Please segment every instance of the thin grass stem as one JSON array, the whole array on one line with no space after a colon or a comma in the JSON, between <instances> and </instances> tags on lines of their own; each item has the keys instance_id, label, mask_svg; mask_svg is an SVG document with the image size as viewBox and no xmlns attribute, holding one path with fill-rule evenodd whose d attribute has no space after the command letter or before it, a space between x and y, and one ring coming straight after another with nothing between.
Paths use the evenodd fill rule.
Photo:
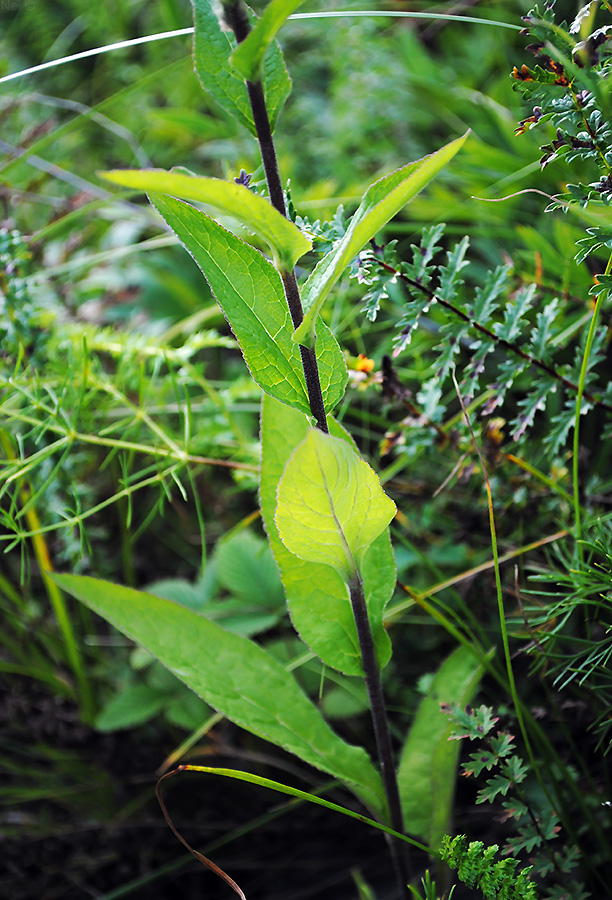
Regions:
<instances>
[{"instance_id":1,"label":"thin grass stem","mask_svg":"<svg viewBox=\"0 0 612 900\"><path fill-rule=\"evenodd\" d=\"M576 399L576 407L573 440L572 474L573 486L573 500L576 542L576 553L578 561L582 563L584 558L583 549L581 544L582 534L579 461L580 417L582 413L582 401L585 394L585 386L593 344L600 313L604 300L608 295L608 290L603 290L598 294L593 311L585 344L578 384ZM612 270L612 253L608 260L604 275L609 275Z\"/></svg>"}]
</instances>

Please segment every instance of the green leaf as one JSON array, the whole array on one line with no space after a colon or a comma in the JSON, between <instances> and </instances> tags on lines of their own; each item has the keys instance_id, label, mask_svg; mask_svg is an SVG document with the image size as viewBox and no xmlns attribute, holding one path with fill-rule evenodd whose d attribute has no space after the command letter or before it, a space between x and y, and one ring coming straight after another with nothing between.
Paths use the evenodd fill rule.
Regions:
<instances>
[{"instance_id":1,"label":"green leaf","mask_svg":"<svg viewBox=\"0 0 612 900\"><path fill-rule=\"evenodd\" d=\"M147 590L151 593L163 598L171 601L197 612L203 612L207 601L209 598L206 591L203 587L202 582L193 584L183 579L162 579L148 585Z\"/></svg>"},{"instance_id":2,"label":"green leaf","mask_svg":"<svg viewBox=\"0 0 612 900\"><path fill-rule=\"evenodd\" d=\"M235 69L230 60L230 56L235 46L234 38L222 30L209 0L193 0L195 32L194 41L194 54L195 68L203 88L210 93L219 105L233 116L254 135L256 130L245 82ZM269 119L273 130L279 114L291 90L291 82L284 63L282 54L277 44L272 42L265 57L264 68L264 88Z\"/></svg>"},{"instance_id":3,"label":"green leaf","mask_svg":"<svg viewBox=\"0 0 612 900\"><path fill-rule=\"evenodd\" d=\"M170 579L155 582L147 587L148 592L164 599L169 600L201 614L223 626L227 630L247 638L276 626L284 610L283 593L277 570L268 550L269 561L273 569L269 583L251 581L251 590L250 597L217 599L214 595L219 586L215 577L210 577L218 561L216 553L214 562L208 565L203 579L193 584L181 579ZM249 560L237 548L234 559L237 585L243 566L249 567ZM262 541L263 546L267 550L267 545Z\"/></svg>"},{"instance_id":4,"label":"green leaf","mask_svg":"<svg viewBox=\"0 0 612 900\"><path fill-rule=\"evenodd\" d=\"M180 691L180 695L170 701L164 710L164 717L173 724L187 731L192 731L200 727L211 715L211 709L196 694L184 688Z\"/></svg>"},{"instance_id":5,"label":"green leaf","mask_svg":"<svg viewBox=\"0 0 612 900\"><path fill-rule=\"evenodd\" d=\"M242 600L264 607L274 606L277 600L283 600L283 589L274 560L267 542L249 531L241 531L217 543L214 557L218 579L221 585Z\"/></svg>"},{"instance_id":6,"label":"green leaf","mask_svg":"<svg viewBox=\"0 0 612 900\"><path fill-rule=\"evenodd\" d=\"M346 782L376 813L384 812L382 783L365 750L347 744L331 730L318 711L299 688L292 674L288 672L261 647L249 640L230 633L202 616L176 604L146 593L89 577L70 575L54 575L54 579L62 588L108 620L115 627L150 651L179 678L215 709L240 726L278 745L308 763Z\"/></svg>"},{"instance_id":7,"label":"green leaf","mask_svg":"<svg viewBox=\"0 0 612 900\"><path fill-rule=\"evenodd\" d=\"M275 40L271 45L264 61L264 72L263 85L270 126L273 133L279 115L283 108L285 103L291 92L292 83L285 64L282 52Z\"/></svg>"},{"instance_id":8,"label":"green leaf","mask_svg":"<svg viewBox=\"0 0 612 900\"><path fill-rule=\"evenodd\" d=\"M238 45L231 55L230 60L236 70L248 81L259 81L263 60L272 41L285 21L297 8L303 4L305 0L272 0L268 4L255 26L244 41Z\"/></svg>"},{"instance_id":9,"label":"green leaf","mask_svg":"<svg viewBox=\"0 0 612 900\"><path fill-rule=\"evenodd\" d=\"M100 173L102 178L122 186L157 194L167 194L187 200L205 203L222 214L231 216L237 219L267 244L278 267L282 270L292 269L296 261L311 248L311 244L296 226L275 209L263 196L257 195L243 185L214 178L200 177L158 169L141 170L116 170Z\"/></svg>"},{"instance_id":10,"label":"green leaf","mask_svg":"<svg viewBox=\"0 0 612 900\"><path fill-rule=\"evenodd\" d=\"M396 506L383 490L378 477L368 464L344 441L313 428L295 450L288 462L278 488L278 502L275 519L281 539L289 551L300 558L310 562L323 563L334 568L348 585L359 573L364 555L375 539L383 533L395 514Z\"/></svg>"},{"instance_id":11,"label":"green leaf","mask_svg":"<svg viewBox=\"0 0 612 900\"><path fill-rule=\"evenodd\" d=\"M94 722L94 726L100 731L107 732L131 728L144 723L156 716L168 701L168 692L144 685L130 685L114 696L99 712Z\"/></svg>"},{"instance_id":12,"label":"green leaf","mask_svg":"<svg viewBox=\"0 0 612 900\"><path fill-rule=\"evenodd\" d=\"M279 274L261 253L228 231L202 212L173 198L157 195L151 200L202 270L238 341L252 376L262 389L279 400L309 415L310 411L299 348L292 340L292 325ZM320 376L322 393L326 411L331 410L343 396L347 379L346 365L340 348L330 330L321 322L316 326L320 336Z\"/></svg>"},{"instance_id":13,"label":"green leaf","mask_svg":"<svg viewBox=\"0 0 612 900\"><path fill-rule=\"evenodd\" d=\"M473 697L484 670L474 654L464 646L456 649L442 664L434 677L426 696L421 702L402 753L398 773L398 782L406 830L423 838L435 849L439 848L443 835L449 830L460 743L449 739L455 727L451 718L440 710L440 703L466 705Z\"/></svg>"},{"instance_id":14,"label":"green leaf","mask_svg":"<svg viewBox=\"0 0 612 900\"><path fill-rule=\"evenodd\" d=\"M468 136L469 132L434 153L410 164L378 180L367 189L357 210L352 218L348 229L338 245L323 257L304 286L303 301L305 313L304 320L294 334L294 340L306 346L313 346L315 338L315 321L326 298L348 264L375 235L391 219L439 173L461 148Z\"/></svg>"},{"instance_id":15,"label":"green leaf","mask_svg":"<svg viewBox=\"0 0 612 900\"><path fill-rule=\"evenodd\" d=\"M281 574L292 622L302 639L325 664L348 675L363 675L360 649L347 585L332 567L316 562L306 562L289 552L280 538L274 517L277 500L277 487L286 465L294 449L307 436L308 422L305 416L265 394L262 403L262 454L260 496L262 515L273 553ZM382 622L383 611L395 588L396 570L388 530L376 539L365 555L362 566L364 590L379 666L385 666L391 655L391 644ZM352 447L352 438L331 417L328 422L332 434L343 439Z\"/></svg>"}]
</instances>

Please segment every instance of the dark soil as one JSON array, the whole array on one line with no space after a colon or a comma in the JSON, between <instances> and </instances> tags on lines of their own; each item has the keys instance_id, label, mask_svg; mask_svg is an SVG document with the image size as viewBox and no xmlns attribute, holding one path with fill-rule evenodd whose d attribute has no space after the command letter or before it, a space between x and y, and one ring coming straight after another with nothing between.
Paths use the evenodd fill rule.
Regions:
<instances>
[{"instance_id":1,"label":"dark soil","mask_svg":"<svg viewBox=\"0 0 612 900\"><path fill-rule=\"evenodd\" d=\"M194 860L171 834L155 799L156 768L175 744L155 726L103 735L83 725L71 704L45 693L33 680L5 681L0 707L0 753L6 802L0 810L0 896L20 900L69 900L128 896L137 900L193 899L226 900L234 896L228 886ZM186 773L166 783L165 798L176 826L193 847L210 857L238 882L250 900L352 899L359 895L352 872L357 870L381 900L390 900L395 894L384 837L361 824L310 804L289 802L287 797L229 779ZM321 783L320 776L225 722L199 748L192 762L246 769L308 790ZM325 796L348 806L356 801L349 795L337 790Z\"/></svg>"}]
</instances>

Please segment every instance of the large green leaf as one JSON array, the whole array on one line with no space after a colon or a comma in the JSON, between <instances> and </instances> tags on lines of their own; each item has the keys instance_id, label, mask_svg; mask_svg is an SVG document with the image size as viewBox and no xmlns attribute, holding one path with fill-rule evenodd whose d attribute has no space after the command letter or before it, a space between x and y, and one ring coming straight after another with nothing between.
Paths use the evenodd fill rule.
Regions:
<instances>
[{"instance_id":1,"label":"large green leaf","mask_svg":"<svg viewBox=\"0 0 612 900\"><path fill-rule=\"evenodd\" d=\"M348 229L339 243L321 259L306 283L303 290L304 320L294 334L294 340L305 346L313 346L315 338L315 322L325 300L336 282L350 262L377 233L390 220L439 173L461 148L467 137L467 133L434 153L410 164L374 182L364 194L360 205L352 218Z\"/></svg>"},{"instance_id":2,"label":"large green leaf","mask_svg":"<svg viewBox=\"0 0 612 900\"><path fill-rule=\"evenodd\" d=\"M311 244L293 223L276 210L264 197L255 194L243 185L214 178L200 177L157 169L142 170L116 170L100 173L103 178L125 187L157 194L167 194L187 200L205 203L222 214L234 217L266 242L278 266L283 270L291 270L298 259L311 248Z\"/></svg>"},{"instance_id":3,"label":"large green leaf","mask_svg":"<svg viewBox=\"0 0 612 900\"><path fill-rule=\"evenodd\" d=\"M466 647L462 646L453 651L442 664L433 678L427 694L421 702L403 750L398 772L398 782L406 829L409 833L421 836L435 851L440 845L442 837L449 830L460 743L449 739L454 727L448 716L440 708L441 703L466 705L472 699L484 670L474 653Z\"/></svg>"},{"instance_id":4,"label":"large green leaf","mask_svg":"<svg viewBox=\"0 0 612 900\"><path fill-rule=\"evenodd\" d=\"M285 21L297 8L303 4L305 0L270 0L261 17L247 37L233 52L230 58L234 67L246 80L253 81L259 80L264 58L272 41Z\"/></svg>"},{"instance_id":5,"label":"large green leaf","mask_svg":"<svg viewBox=\"0 0 612 900\"><path fill-rule=\"evenodd\" d=\"M290 552L302 559L332 566L348 584L359 574L365 553L376 538L385 531L396 512L396 505L384 492L375 471L344 441L312 427L290 457L278 487L278 501L275 519L281 539Z\"/></svg>"},{"instance_id":6,"label":"large green leaf","mask_svg":"<svg viewBox=\"0 0 612 900\"><path fill-rule=\"evenodd\" d=\"M229 60L235 45L234 37L222 30L209 0L193 0L195 33L194 38L194 58L196 71L204 89L210 93L220 106L232 115L255 135L256 131L245 82ZM264 88L269 119L273 130L279 114L291 90L291 81L287 72L280 49L275 41L267 45L264 65Z\"/></svg>"},{"instance_id":7,"label":"large green leaf","mask_svg":"<svg viewBox=\"0 0 612 900\"><path fill-rule=\"evenodd\" d=\"M260 646L247 639L231 633L196 613L170 601L139 591L85 576L59 575L53 578L61 587L152 653L179 678L215 709L242 727L280 746L306 762L344 781L378 814L384 811L383 791L379 776L365 751L347 744L332 731L315 707L302 692L292 675Z\"/></svg>"},{"instance_id":8,"label":"large green leaf","mask_svg":"<svg viewBox=\"0 0 612 900\"><path fill-rule=\"evenodd\" d=\"M299 348L292 340L292 325L279 274L261 253L228 231L202 212L173 198L156 195L151 200L199 265L236 336L254 380L267 392L281 401L310 415L310 410ZM320 374L322 392L326 410L331 410L344 394L347 376L343 355L331 331L321 321L317 326L320 340L318 351L321 358Z\"/></svg>"},{"instance_id":9,"label":"large green leaf","mask_svg":"<svg viewBox=\"0 0 612 900\"><path fill-rule=\"evenodd\" d=\"M260 491L262 515L273 553L283 581L289 612L294 626L302 638L325 664L349 675L363 675L360 651L347 585L333 567L315 562L307 562L290 553L280 539L274 517L277 500L277 487L288 460L296 446L305 438L309 426L305 416L265 395L262 402L262 457ZM388 529L371 544L362 562L362 575L369 617L375 643L379 666L384 666L391 657L391 645L382 621L383 611L395 588L396 570ZM353 445L350 435L330 417L329 424L331 433Z\"/></svg>"}]
</instances>

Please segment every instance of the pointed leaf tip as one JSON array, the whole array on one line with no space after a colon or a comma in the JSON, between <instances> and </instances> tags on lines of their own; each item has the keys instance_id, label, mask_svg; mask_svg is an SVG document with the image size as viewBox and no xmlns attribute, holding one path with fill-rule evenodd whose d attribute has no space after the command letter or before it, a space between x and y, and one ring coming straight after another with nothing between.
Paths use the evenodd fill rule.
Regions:
<instances>
[{"instance_id":1,"label":"pointed leaf tip","mask_svg":"<svg viewBox=\"0 0 612 900\"><path fill-rule=\"evenodd\" d=\"M322 258L305 284L303 291L304 320L292 336L295 342L312 348L315 338L315 322L326 298L350 262L379 231L444 168L462 147L470 134L468 130L465 134L430 155L409 164L376 181L367 189L357 210L351 220L348 229L340 242Z\"/></svg>"}]
</instances>

